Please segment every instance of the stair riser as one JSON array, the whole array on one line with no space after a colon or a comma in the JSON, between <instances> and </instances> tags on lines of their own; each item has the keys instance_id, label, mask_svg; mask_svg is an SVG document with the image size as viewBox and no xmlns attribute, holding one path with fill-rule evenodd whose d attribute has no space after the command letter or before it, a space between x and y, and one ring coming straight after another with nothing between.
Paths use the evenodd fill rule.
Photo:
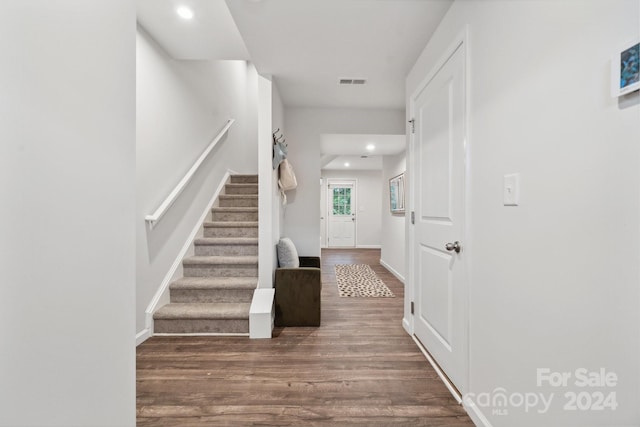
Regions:
<instances>
[{"instance_id":1,"label":"stair riser","mask_svg":"<svg viewBox=\"0 0 640 427\"><path fill-rule=\"evenodd\" d=\"M157 333L249 333L249 323L248 319L175 319L168 320L162 319L154 320L154 332Z\"/></svg>"},{"instance_id":2,"label":"stair riser","mask_svg":"<svg viewBox=\"0 0 640 427\"><path fill-rule=\"evenodd\" d=\"M252 238L258 237L258 227L208 227L204 229L204 237L254 237Z\"/></svg>"},{"instance_id":3,"label":"stair riser","mask_svg":"<svg viewBox=\"0 0 640 427\"><path fill-rule=\"evenodd\" d=\"M258 195L258 185L242 186L237 187L232 185L227 185L225 189L225 194L230 195Z\"/></svg>"},{"instance_id":4,"label":"stair riser","mask_svg":"<svg viewBox=\"0 0 640 427\"><path fill-rule=\"evenodd\" d=\"M184 267L184 277L207 277L211 276L220 277L258 277L258 269L257 265L196 265L198 266L188 265Z\"/></svg>"},{"instance_id":5,"label":"stair riser","mask_svg":"<svg viewBox=\"0 0 640 427\"><path fill-rule=\"evenodd\" d=\"M251 303L254 290L250 289L182 289L178 290L171 290L170 295L170 299L172 303Z\"/></svg>"},{"instance_id":6,"label":"stair riser","mask_svg":"<svg viewBox=\"0 0 640 427\"><path fill-rule=\"evenodd\" d=\"M213 211L213 221L258 221L258 212L225 212Z\"/></svg>"},{"instance_id":7,"label":"stair riser","mask_svg":"<svg viewBox=\"0 0 640 427\"><path fill-rule=\"evenodd\" d=\"M241 176L239 175L232 175L230 181L230 182L235 184L240 183L244 184L245 183L253 183L257 184L258 182L258 176L256 175Z\"/></svg>"},{"instance_id":8,"label":"stair riser","mask_svg":"<svg viewBox=\"0 0 640 427\"><path fill-rule=\"evenodd\" d=\"M229 199L225 198L219 198L219 207L258 207L258 197L252 197L250 198L233 198Z\"/></svg>"},{"instance_id":9,"label":"stair riser","mask_svg":"<svg viewBox=\"0 0 640 427\"><path fill-rule=\"evenodd\" d=\"M258 255L258 247L256 244L250 245L199 245L195 244L195 256L254 256Z\"/></svg>"}]
</instances>

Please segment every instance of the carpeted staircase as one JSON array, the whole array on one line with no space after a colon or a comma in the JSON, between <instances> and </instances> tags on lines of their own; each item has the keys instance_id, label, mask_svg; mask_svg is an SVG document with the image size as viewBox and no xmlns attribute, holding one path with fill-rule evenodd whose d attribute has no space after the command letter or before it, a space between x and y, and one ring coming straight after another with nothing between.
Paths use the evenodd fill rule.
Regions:
<instances>
[{"instance_id":1,"label":"carpeted staircase","mask_svg":"<svg viewBox=\"0 0 640 427\"><path fill-rule=\"evenodd\" d=\"M154 333L163 334L188 334L192 333L207 334L249 334L249 311L253 293L257 286L258 278L258 180L256 175L233 175L220 196L216 207L212 208L212 222L204 222L204 237L195 239L195 256L183 259L184 277L170 284L170 303L164 306L154 313Z\"/></svg>"}]
</instances>

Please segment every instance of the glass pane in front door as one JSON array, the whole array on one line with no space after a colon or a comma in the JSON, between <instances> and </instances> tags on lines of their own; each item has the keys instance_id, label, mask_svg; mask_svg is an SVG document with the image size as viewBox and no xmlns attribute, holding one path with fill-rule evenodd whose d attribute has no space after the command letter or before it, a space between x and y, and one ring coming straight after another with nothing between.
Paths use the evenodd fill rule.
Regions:
<instances>
[{"instance_id":1,"label":"glass pane in front door","mask_svg":"<svg viewBox=\"0 0 640 427\"><path fill-rule=\"evenodd\" d=\"M351 188L340 187L342 188L333 188L333 204L332 202L333 210L332 214L336 216L343 215L351 215L352 211L351 202Z\"/></svg>"}]
</instances>

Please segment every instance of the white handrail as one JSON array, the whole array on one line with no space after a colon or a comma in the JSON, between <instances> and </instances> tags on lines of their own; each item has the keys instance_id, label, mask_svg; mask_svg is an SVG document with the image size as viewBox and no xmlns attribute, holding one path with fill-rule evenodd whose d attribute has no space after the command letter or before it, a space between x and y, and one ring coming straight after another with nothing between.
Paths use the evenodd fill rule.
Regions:
<instances>
[{"instance_id":1,"label":"white handrail","mask_svg":"<svg viewBox=\"0 0 640 427\"><path fill-rule=\"evenodd\" d=\"M211 142L182 179L157 209L154 213L145 217L145 220L152 230L155 225L164 215L169 208L170 208L192 178L195 173L204 161L207 156L222 138L234 122L236 120L231 117L220 132Z\"/></svg>"}]
</instances>

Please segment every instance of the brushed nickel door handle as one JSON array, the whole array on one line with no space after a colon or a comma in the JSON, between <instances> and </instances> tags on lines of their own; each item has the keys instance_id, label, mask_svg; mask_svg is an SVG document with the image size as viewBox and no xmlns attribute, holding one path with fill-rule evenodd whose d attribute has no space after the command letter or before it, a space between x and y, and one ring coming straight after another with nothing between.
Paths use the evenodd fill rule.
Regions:
<instances>
[{"instance_id":1,"label":"brushed nickel door handle","mask_svg":"<svg viewBox=\"0 0 640 427\"><path fill-rule=\"evenodd\" d=\"M461 246L459 241L456 241L452 243L446 243L445 248L448 251L455 251L456 253L460 253L461 249Z\"/></svg>"}]
</instances>

